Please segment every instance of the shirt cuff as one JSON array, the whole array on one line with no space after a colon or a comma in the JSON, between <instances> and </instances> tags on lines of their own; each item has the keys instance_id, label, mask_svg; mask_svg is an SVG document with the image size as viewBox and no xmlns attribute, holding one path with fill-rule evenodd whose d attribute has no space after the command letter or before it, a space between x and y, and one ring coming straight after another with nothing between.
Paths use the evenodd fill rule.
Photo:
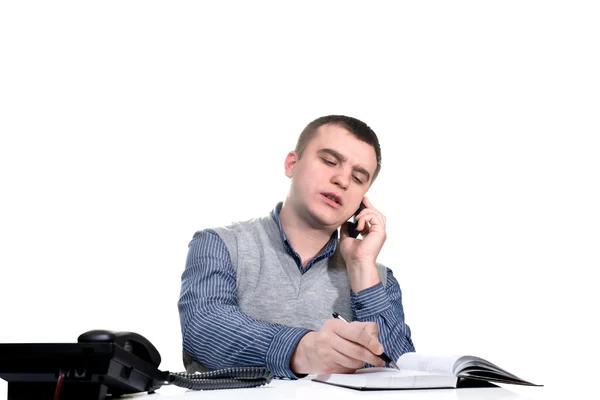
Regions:
<instances>
[{"instance_id":1,"label":"shirt cuff","mask_svg":"<svg viewBox=\"0 0 600 400\"><path fill-rule=\"evenodd\" d=\"M302 337L311 330L308 329L284 326L274 337L266 353L266 368L272 372L275 377L283 377L293 379L298 379L307 375L297 375L291 370L290 365L292 355Z\"/></svg>"},{"instance_id":2,"label":"shirt cuff","mask_svg":"<svg viewBox=\"0 0 600 400\"><path fill-rule=\"evenodd\" d=\"M382 313L392 306L391 305L388 295L380 281L379 283L369 288L363 290L357 293L351 292L351 306L358 321L362 321L378 315Z\"/></svg>"}]
</instances>

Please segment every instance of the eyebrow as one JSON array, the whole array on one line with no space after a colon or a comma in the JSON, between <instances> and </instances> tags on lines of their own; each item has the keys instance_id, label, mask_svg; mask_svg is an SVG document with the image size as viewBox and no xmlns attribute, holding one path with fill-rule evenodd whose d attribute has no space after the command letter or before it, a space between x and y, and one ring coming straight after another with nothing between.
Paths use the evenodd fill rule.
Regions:
<instances>
[{"instance_id":1,"label":"eyebrow","mask_svg":"<svg viewBox=\"0 0 600 400\"><path fill-rule=\"evenodd\" d=\"M318 151L319 154L328 154L334 157L335 158L340 162L346 162L347 158L337 151L333 149L327 148L323 148ZM367 181L370 181L370 173L364 168L360 166L353 166L353 170L366 176Z\"/></svg>"}]
</instances>

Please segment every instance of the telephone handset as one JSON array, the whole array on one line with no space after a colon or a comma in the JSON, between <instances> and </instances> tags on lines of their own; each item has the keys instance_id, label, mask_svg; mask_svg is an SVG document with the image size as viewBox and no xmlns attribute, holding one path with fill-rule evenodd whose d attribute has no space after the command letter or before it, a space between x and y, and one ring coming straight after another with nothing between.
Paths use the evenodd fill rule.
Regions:
<instances>
[{"instance_id":1,"label":"telephone handset","mask_svg":"<svg viewBox=\"0 0 600 400\"><path fill-rule=\"evenodd\" d=\"M158 351L150 341L141 335L133 332L116 332L105 330L92 330L81 334L78 338L78 343L105 342L114 343L114 344L135 355L155 367L159 366L161 362L161 357Z\"/></svg>"},{"instance_id":2,"label":"telephone handset","mask_svg":"<svg viewBox=\"0 0 600 400\"><path fill-rule=\"evenodd\" d=\"M357 229L358 224L356 221L356 217L360 212L366 208L366 207L362 201L361 202L359 207L357 210L353 215L348 221L348 232L349 236L353 238L357 238L360 232Z\"/></svg>"}]
</instances>

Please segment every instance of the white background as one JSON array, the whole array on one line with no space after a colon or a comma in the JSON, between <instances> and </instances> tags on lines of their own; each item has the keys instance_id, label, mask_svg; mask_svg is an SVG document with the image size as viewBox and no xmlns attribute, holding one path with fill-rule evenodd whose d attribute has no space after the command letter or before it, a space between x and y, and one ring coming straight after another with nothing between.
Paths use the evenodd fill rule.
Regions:
<instances>
[{"instance_id":1,"label":"white background","mask_svg":"<svg viewBox=\"0 0 600 400\"><path fill-rule=\"evenodd\" d=\"M593 365L592 355L598 355L598 293L592 271L600 266L600 139L600 45L599 10L592 2L514 1L492 2L299 2L293 5L255 0L251 2L167 2L144 1L92 2L3 2L0 9L0 342L75 342L80 333L95 328L136 331L151 340L161 352L163 370L182 371L177 299L189 241L196 230L266 214L285 196L289 183L282 164L304 126L315 117L338 112L365 120L379 135L383 158L382 174L367 195L388 218L388 239L378 259L391 268L402 286L406 316L417 351L473 354L484 357L529 380L551 387L563 385L565 364ZM595 379L591 372L578 367L566 371Z\"/></svg>"}]
</instances>

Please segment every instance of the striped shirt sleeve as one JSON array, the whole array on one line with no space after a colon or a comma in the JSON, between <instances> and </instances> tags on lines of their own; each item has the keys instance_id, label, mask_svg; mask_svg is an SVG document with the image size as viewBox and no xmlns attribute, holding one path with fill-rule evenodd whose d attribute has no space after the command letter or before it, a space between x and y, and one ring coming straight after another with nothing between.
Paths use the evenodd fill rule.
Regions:
<instances>
[{"instance_id":1,"label":"striped shirt sleeve","mask_svg":"<svg viewBox=\"0 0 600 400\"><path fill-rule=\"evenodd\" d=\"M189 355L211 369L239 366L263 366L273 372L274 376L295 379L299 378L290 370L290 360L298 342L310 330L270 323L255 319L242 312L237 306L236 275L227 248L215 231L205 230L196 234L190 244L185 269L182 275L181 293L178 303L183 342L183 350Z\"/></svg>"},{"instance_id":2,"label":"striped shirt sleeve","mask_svg":"<svg viewBox=\"0 0 600 400\"><path fill-rule=\"evenodd\" d=\"M363 290L357 293L352 292L351 297L351 303L356 319L363 322L376 322L379 329L379 340L386 352L393 360L397 360L401 355L407 352L414 352L415 350L412 340L410 327L405 322L404 313L402 303L402 293L398 282L393 275L392 271L388 267L387 274L387 280L385 289L381 282L369 288Z\"/></svg>"}]
</instances>

